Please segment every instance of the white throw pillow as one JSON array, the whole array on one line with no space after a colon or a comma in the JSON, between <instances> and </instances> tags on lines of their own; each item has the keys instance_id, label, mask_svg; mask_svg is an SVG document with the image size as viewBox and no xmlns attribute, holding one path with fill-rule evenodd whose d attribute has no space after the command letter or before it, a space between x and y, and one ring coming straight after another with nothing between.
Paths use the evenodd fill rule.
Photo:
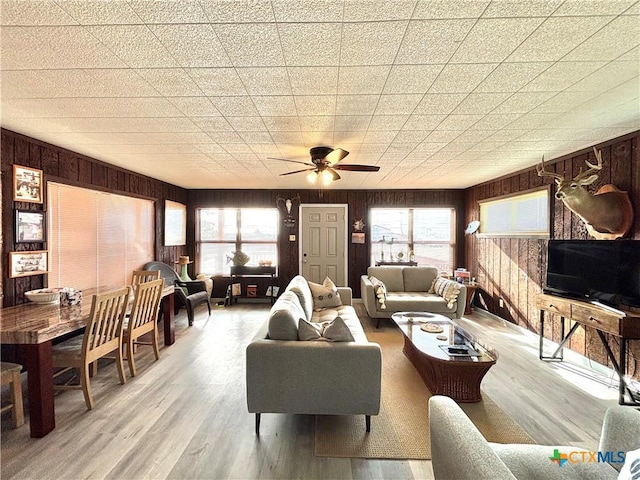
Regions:
<instances>
[{"instance_id":1,"label":"white throw pillow","mask_svg":"<svg viewBox=\"0 0 640 480\"><path fill-rule=\"evenodd\" d=\"M336 342L344 342L355 341L350 330L342 318L338 316L332 321L319 323L300 320L298 331L298 338L303 341L316 340Z\"/></svg>"},{"instance_id":2,"label":"white throw pillow","mask_svg":"<svg viewBox=\"0 0 640 480\"><path fill-rule=\"evenodd\" d=\"M433 287L434 293L435 293L444 298L447 303L447 308L452 309L460 293L461 285L454 281L447 279L443 277L439 277L434 280Z\"/></svg>"},{"instance_id":3,"label":"white throw pillow","mask_svg":"<svg viewBox=\"0 0 640 480\"><path fill-rule=\"evenodd\" d=\"M619 473L618 480L640 480L640 449L627 452L625 458L625 462L622 468Z\"/></svg>"},{"instance_id":4,"label":"white throw pillow","mask_svg":"<svg viewBox=\"0 0 640 480\"><path fill-rule=\"evenodd\" d=\"M373 286L379 306L380 310L385 310L386 308L387 289L385 284L375 276L370 276L369 279Z\"/></svg>"},{"instance_id":5,"label":"white throw pillow","mask_svg":"<svg viewBox=\"0 0 640 480\"><path fill-rule=\"evenodd\" d=\"M337 307L342 305L341 299L336 286L327 276L322 285L312 282L308 282L313 297L314 305L314 310L320 310L324 308L328 308Z\"/></svg>"}]
</instances>

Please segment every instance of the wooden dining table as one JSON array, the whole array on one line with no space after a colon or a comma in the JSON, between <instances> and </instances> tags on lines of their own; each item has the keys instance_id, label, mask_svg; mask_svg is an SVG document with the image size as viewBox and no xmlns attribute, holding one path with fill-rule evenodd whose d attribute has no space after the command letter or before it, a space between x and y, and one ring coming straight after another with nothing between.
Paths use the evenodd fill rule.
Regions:
<instances>
[{"instance_id":1,"label":"wooden dining table","mask_svg":"<svg viewBox=\"0 0 640 480\"><path fill-rule=\"evenodd\" d=\"M40 438L51 432L55 427L54 393L52 347L54 340L82 329L87 325L91 309L92 298L95 294L114 289L106 287L83 290L83 299L80 305L70 306L55 304L43 304L27 303L0 309L0 343L18 345L22 352L27 373L29 420L31 437ZM169 346L175 342L174 319L174 285L164 286L162 303L164 330L164 345Z\"/></svg>"}]
</instances>

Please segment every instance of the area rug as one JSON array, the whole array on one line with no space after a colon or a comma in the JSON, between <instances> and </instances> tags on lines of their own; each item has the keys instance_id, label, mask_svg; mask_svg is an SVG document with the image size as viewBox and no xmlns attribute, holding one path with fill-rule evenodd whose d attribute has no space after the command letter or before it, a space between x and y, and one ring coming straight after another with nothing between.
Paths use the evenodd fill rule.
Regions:
<instances>
[{"instance_id":1,"label":"area rug","mask_svg":"<svg viewBox=\"0 0 640 480\"><path fill-rule=\"evenodd\" d=\"M376 330L367 316L358 312L367 333L368 339L381 345L383 358L381 410L379 415L371 417L371 433L366 434L364 416L317 416L315 430L315 456L393 459L431 459L428 411L428 400L431 394L413 366L402 352L403 336L397 328L387 327ZM533 439L511 418L504 412L483 392L482 402L460 405L489 442L501 443L534 443Z\"/></svg>"}]
</instances>

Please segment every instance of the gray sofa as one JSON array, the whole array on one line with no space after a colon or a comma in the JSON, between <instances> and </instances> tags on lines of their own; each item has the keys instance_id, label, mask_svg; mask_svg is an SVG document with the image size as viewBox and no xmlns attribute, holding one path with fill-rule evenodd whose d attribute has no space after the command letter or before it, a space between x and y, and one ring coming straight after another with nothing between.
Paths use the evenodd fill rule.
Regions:
<instances>
[{"instance_id":1,"label":"gray sofa","mask_svg":"<svg viewBox=\"0 0 640 480\"><path fill-rule=\"evenodd\" d=\"M460 407L450 397L434 396L429 399L429 422L433 471L435 480L455 479L460 480L496 479L557 480L567 479L586 480L597 480L616 479L623 464L618 452L628 452L640 448L640 411L626 406L615 406L608 409L605 415L600 441L597 451L603 454L611 452L608 458L612 462L582 462L580 453L589 451L573 446L554 446L519 444L489 444ZM570 458L561 466L551 460L556 449Z\"/></svg>"},{"instance_id":2,"label":"gray sofa","mask_svg":"<svg viewBox=\"0 0 640 480\"><path fill-rule=\"evenodd\" d=\"M455 302L449 302L438 293L430 292L433 282L438 276L438 269L433 267L385 266L375 267L369 266L366 275L361 275L361 294L363 302L369 316L376 319L391 318L393 313L401 311L421 311L441 314L451 318L460 318L464 312L467 292L465 286L449 280L460 291ZM372 277L382 282L386 291L384 303L380 302Z\"/></svg>"},{"instance_id":3,"label":"gray sofa","mask_svg":"<svg viewBox=\"0 0 640 480\"><path fill-rule=\"evenodd\" d=\"M347 287L337 287L343 305L314 311L314 300L305 277L295 276L271 309L268 317L246 350L246 386L248 411L255 414L255 433L259 435L261 413L281 413L327 415L365 415L366 430L370 431L370 416L378 414L380 408L382 359L380 345L369 342L351 303L351 289ZM353 337L353 341L310 341L298 340L298 326L302 319L312 322L325 322L333 320L338 316L342 317Z\"/></svg>"}]
</instances>

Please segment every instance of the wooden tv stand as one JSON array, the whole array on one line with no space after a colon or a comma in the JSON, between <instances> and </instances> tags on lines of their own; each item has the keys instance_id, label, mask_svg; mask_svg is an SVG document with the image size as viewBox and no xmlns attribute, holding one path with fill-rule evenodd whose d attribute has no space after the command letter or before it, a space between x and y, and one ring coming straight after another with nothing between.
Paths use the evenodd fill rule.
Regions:
<instances>
[{"instance_id":1,"label":"wooden tv stand","mask_svg":"<svg viewBox=\"0 0 640 480\"><path fill-rule=\"evenodd\" d=\"M536 296L536 305L540 310L539 358L544 361L563 361L562 355L563 347L579 326L595 328L611 362L619 377L619 404L636 406L640 405L638 394L634 397L625 380L627 341L634 339L640 339L640 313L635 313L619 310L598 304L543 293ZM545 311L561 317L561 341L554 353L550 356L544 356L543 352ZM604 334L614 335L619 338L619 356L617 360ZM575 322L565 336L565 318ZM627 392L630 402L624 397Z\"/></svg>"}]
</instances>

